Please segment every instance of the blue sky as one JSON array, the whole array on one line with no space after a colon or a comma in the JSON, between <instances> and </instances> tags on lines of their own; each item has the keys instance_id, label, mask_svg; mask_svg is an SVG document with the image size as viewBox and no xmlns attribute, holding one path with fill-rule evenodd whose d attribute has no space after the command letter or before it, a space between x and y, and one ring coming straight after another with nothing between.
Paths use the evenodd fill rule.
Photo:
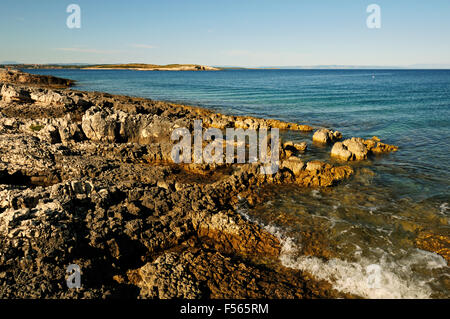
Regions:
<instances>
[{"instance_id":1,"label":"blue sky","mask_svg":"<svg viewBox=\"0 0 450 319\"><path fill-rule=\"evenodd\" d=\"M115 63L136 62L162 64L175 63L194 63L212 65L254 66L311 65L377 65L450 64L450 0L368 0L219 0L130 0L126 1L102 0L2 0L0 12L0 61L16 61L26 63ZM376 2L381 8L381 29L369 29L366 25L366 6ZM66 7L73 2L81 7L81 29L69 29L66 25Z\"/></svg>"}]
</instances>

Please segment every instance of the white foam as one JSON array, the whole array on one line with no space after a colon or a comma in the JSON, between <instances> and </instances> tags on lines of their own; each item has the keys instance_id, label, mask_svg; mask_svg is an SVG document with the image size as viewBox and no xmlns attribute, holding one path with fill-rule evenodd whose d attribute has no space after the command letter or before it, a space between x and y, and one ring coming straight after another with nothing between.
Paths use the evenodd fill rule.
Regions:
<instances>
[{"instance_id":1,"label":"white foam","mask_svg":"<svg viewBox=\"0 0 450 319\"><path fill-rule=\"evenodd\" d=\"M321 194L319 190L313 190L312 189L311 194L314 198L322 198Z\"/></svg>"},{"instance_id":2,"label":"white foam","mask_svg":"<svg viewBox=\"0 0 450 319\"><path fill-rule=\"evenodd\" d=\"M296 249L293 245L292 239L284 242L280 260L284 266L291 268L309 272L318 279L325 280L331 283L334 289L346 293L355 294L365 298L386 299L408 299L412 298L417 299L431 298L432 290L428 284L429 280L419 279L412 270L413 267L419 265L431 269L446 267L447 265L444 259L440 256L436 254L419 250L418 249L412 254L399 260L390 261L387 254L376 262L367 258L359 258L360 252L355 252L356 262L351 262L335 258L326 261L314 256L295 256ZM377 274L372 273L374 268L377 269Z\"/></svg>"},{"instance_id":3,"label":"white foam","mask_svg":"<svg viewBox=\"0 0 450 319\"><path fill-rule=\"evenodd\" d=\"M349 293L372 299L423 299L432 297L432 290L429 285L430 279L420 278L414 271L414 267L423 267L429 269L448 267L446 261L437 254L417 249L407 252L402 252L403 257L395 256L377 248L374 254L382 257L373 260L362 256L362 249L357 247L354 257L355 261L348 261L337 258L326 260L313 256L307 256L299 255L300 245L292 238L284 236L283 231L278 227L271 225L264 225L252 218L244 210L238 211L247 219L258 224L263 228L278 238L282 244L280 259L281 263L286 267L308 272L319 280L325 280L331 283L334 289L345 293ZM378 273L373 273L374 268Z\"/></svg>"},{"instance_id":4,"label":"white foam","mask_svg":"<svg viewBox=\"0 0 450 319\"><path fill-rule=\"evenodd\" d=\"M440 209L439 214L446 216L447 215L450 208L450 207L449 207L447 202L444 202L444 203L440 205Z\"/></svg>"},{"instance_id":5,"label":"white foam","mask_svg":"<svg viewBox=\"0 0 450 319\"><path fill-rule=\"evenodd\" d=\"M441 215L447 217L447 222L450 226L450 220L449 213L450 207L449 207L447 202L445 202L441 204L439 208L440 208L439 213Z\"/></svg>"}]
</instances>

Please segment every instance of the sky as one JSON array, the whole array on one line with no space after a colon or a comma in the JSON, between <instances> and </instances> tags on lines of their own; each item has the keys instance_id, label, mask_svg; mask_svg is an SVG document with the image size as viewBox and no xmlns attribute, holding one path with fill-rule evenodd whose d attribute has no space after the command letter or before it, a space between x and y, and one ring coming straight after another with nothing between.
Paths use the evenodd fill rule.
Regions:
<instances>
[{"instance_id":1,"label":"sky","mask_svg":"<svg viewBox=\"0 0 450 319\"><path fill-rule=\"evenodd\" d=\"M421 64L450 65L450 0L287 0L129 0L125 1L105 0L1 0L0 15L0 62L11 61L23 63L129 63L133 62L158 64L187 63L222 66L290 66L345 65L398 66ZM81 6L81 29L71 29L67 27L67 6L72 3ZM369 14L366 10L369 4L378 4L381 10L381 27L377 29L368 29L366 21Z\"/></svg>"}]
</instances>

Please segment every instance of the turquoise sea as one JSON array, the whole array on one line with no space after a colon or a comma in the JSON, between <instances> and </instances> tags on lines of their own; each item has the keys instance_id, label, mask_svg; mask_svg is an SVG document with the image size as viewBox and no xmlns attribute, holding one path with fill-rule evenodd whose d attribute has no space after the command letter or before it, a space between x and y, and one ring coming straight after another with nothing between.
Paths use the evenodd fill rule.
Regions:
<instances>
[{"instance_id":1,"label":"turquoise sea","mask_svg":"<svg viewBox=\"0 0 450 319\"><path fill-rule=\"evenodd\" d=\"M25 70L32 73L53 75L78 80L75 89L100 91L196 105L235 115L252 115L340 130L346 138L354 136L368 138L376 135L386 143L399 145L398 152L354 164L357 172L351 180L331 189L323 190L307 190L294 187L284 187L270 191L271 200L250 211L243 208L244 215L260 223L281 237L285 245L282 260L285 265L307 271L318 277L331 281L336 289L356 293L366 297L421 298L431 297L450 298L450 271L444 259L438 255L417 248L415 242L419 234L426 232L450 237L450 70L231 70L204 72L172 71L87 70ZM304 233L314 233L319 238L326 238L324 243L335 255L329 260L305 255ZM302 157L306 160L317 158L329 160L329 147L312 146L310 134L286 133L286 138L309 142L309 151Z\"/></svg>"}]
</instances>

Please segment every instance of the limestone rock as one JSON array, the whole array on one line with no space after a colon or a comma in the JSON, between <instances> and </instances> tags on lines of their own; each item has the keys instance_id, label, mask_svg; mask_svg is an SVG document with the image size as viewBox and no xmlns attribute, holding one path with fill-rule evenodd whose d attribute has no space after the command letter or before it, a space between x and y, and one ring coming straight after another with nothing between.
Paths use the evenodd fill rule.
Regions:
<instances>
[{"instance_id":1,"label":"limestone rock","mask_svg":"<svg viewBox=\"0 0 450 319\"><path fill-rule=\"evenodd\" d=\"M342 138L342 134L338 131L334 131L327 129L318 129L314 134L312 138L314 142L325 144L334 142L341 139Z\"/></svg>"},{"instance_id":2,"label":"limestone rock","mask_svg":"<svg viewBox=\"0 0 450 319\"><path fill-rule=\"evenodd\" d=\"M60 78L48 75L36 75L19 71L20 70L8 70L0 68L0 82L12 83L25 84L42 85L60 87L67 87L73 85L75 81L67 79Z\"/></svg>"},{"instance_id":3,"label":"limestone rock","mask_svg":"<svg viewBox=\"0 0 450 319\"><path fill-rule=\"evenodd\" d=\"M338 142L334 144L331 150L331 156L345 161L359 160L363 160L367 159L368 155L372 154L389 153L387 152L397 151L399 147L382 143L373 139L369 139L365 140L361 138L351 137L353 138L345 140L342 142Z\"/></svg>"},{"instance_id":4,"label":"limestone rock","mask_svg":"<svg viewBox=\"0 0 450 319\"><path fill-rule=\"evenodd\" d=\"M282 161L280 167L282 169L286 168L287 169L291 171L294 175L298 175L300 172L300 171L304 169L305 165L298 157L292 156L287 159Z\"/></svg>"},{"instance_id":5,"label":"limestone rock","mask_svg":"<svg viewBox=\"0 0 450 319\"><path fill-rule=\"evenodd\" d=\"M29 91L25 89L19 87L15 87L10 85L3 85L1 89L0 94L2 96L2 100L8 103L15 102L21 103L30 102L32 101Z\"/></svg>"},{"instance_id":6,"label":"limestone rock","mask_svg":"<svg viewBox=\"0 0 450 319\"><path fill-rule=\"evenodd\" d=\"M271 174L261 174L261 163L212 165L176 165L169 161L172 148L170 137L173 128L185 127L192 131L193 119L203 119L206 126L235 127L241 125L246 128L274 127L292 130L307 129L295 124L281 121L223 115L187 106L102 93L30 87L7 84L14 92L0 102L0 298L117 298L121 297L198 298L287 298L342 297L328 283L305 277L302 272L284 268L279 261L282 244L278 238L250 219L240 210L243 200L250 204L263 202L259 189L280 184L295 184L302 187L326 187L348 178L353 172L350 167L311 161L306 165L297 157L279 158L280 170ZM73 262L82 268L82 289L65 289L66 267ZM306 149L306 143L287 143L285 152L300 153Z\"/></svg>"},{"instance_id":7,"label":"limestone rock","mask_svg":"<svg viewBox=\"0 0 450 319\"><path fill-rule=\"evenodd\" d=\"M292 149L299 152L304 152L307 148L307 142L295 143L291 141L288 141L284 143L283 146L284 149Z\"/></svg>"},{"instance_id":8,"label":"limestone rock","mask_svg":"<svg viewBox=\"0 0 450 319\"><path fill-rule=\"evenodd\" d=\"M342 142L336 142L333 146L331 150L331 156L334 157L338 158L342 160L347 161L351 159L352 157L352 152L347 149Z\"/></svg>"}]
</instances>

